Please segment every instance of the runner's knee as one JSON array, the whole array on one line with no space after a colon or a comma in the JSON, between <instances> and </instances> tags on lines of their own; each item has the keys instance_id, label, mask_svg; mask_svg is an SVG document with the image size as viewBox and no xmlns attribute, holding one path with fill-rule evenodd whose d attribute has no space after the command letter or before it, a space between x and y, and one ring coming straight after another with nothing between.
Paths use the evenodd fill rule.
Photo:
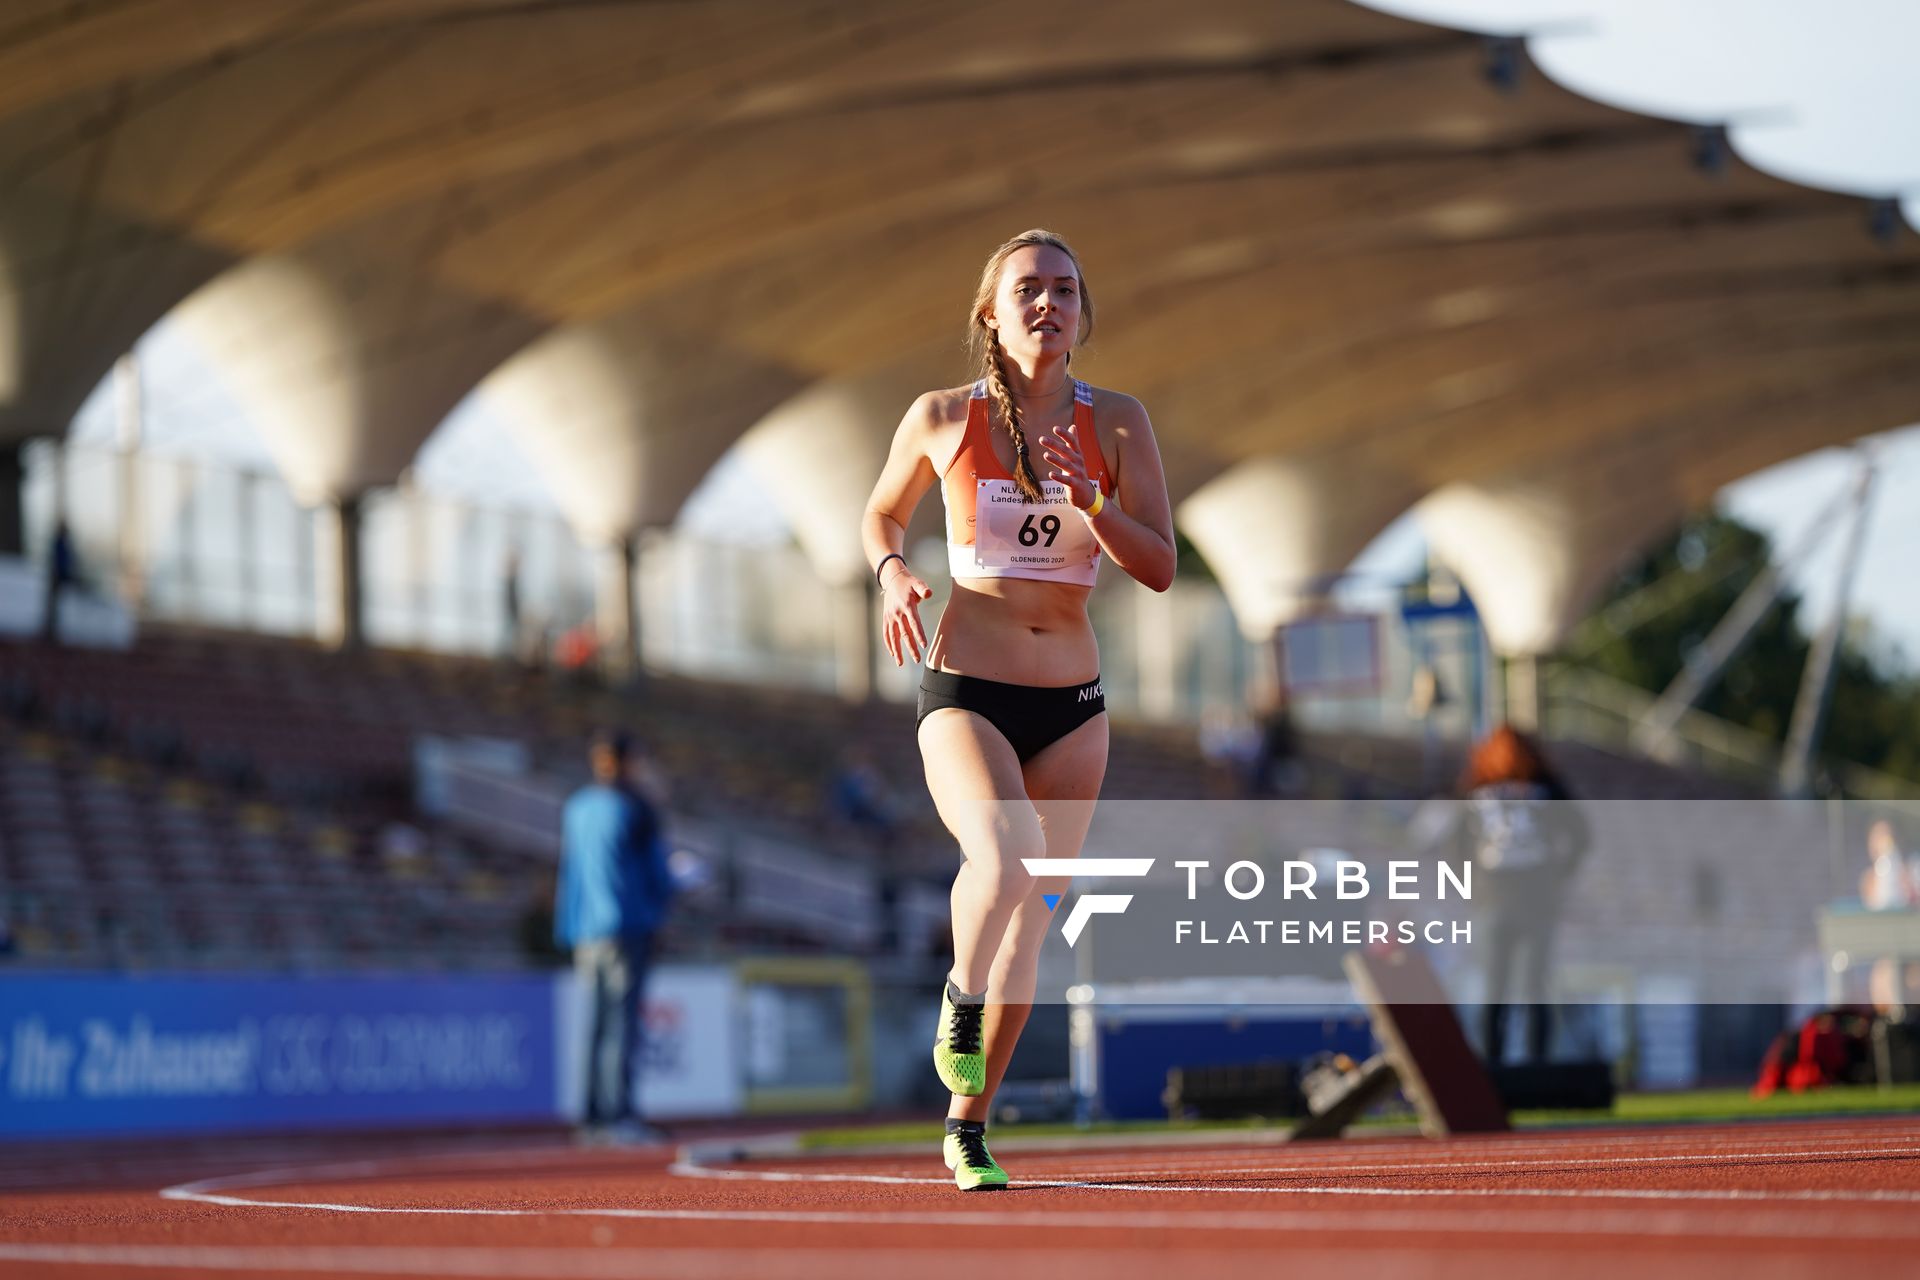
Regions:
<instances>
[{"instance_id":1,"label":"runner's knee","mask_svg":"<svg viewBox=\"0 0 1920 1280\"><path fill-rule=\"evenodd\" d=\"M965 851L969 864L992 885L997 896L1003 894L1025 897L1034 883L1034 878L1024 865L1026 859L1044 857L1047 851L1036 826L1030 827L1015 823L1000 827L992 833L992 838L978 843Z\"/></svg>"}]
</instances>

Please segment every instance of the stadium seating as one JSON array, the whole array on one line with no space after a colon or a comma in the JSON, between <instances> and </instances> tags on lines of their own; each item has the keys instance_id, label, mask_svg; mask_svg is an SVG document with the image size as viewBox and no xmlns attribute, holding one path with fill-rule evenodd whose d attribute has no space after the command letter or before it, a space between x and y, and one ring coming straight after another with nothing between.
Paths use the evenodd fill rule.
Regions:
<instances>
[{"instance_id":1,"label":"stadium seating","mask_svg":"<svg viewBox=\"0 0 1920 1280\"><path fill-rule=\"evenodd\" d=\"M431 824L412 812L412 743L418 733L504 737L527 745L538 768L560 780L581 776L583 739L596 723L622 722L640 731L671 785L673 810L691 819L729 823L858 862L876 874L937 884L952 872L953 852L925 794L909 707L852 705L823 694L677 678L650 678L638 692L618 693L485 660L393 652L340 655L301 640L156 628L132 652L78 651L20 642L0 647L0 888L22 960L155 965L513 964L539 945L551 863ZM1419 795L1443 788L1459 767L1458 747L1423 754L1420 743L1355 735L1302 735L1301 794L1345 798ZM1242 780L1199 754L1190 729L1116 724L1105 794L1130 798L1233 798ZM1555 754L1585 797L1715 795L1706 781L1585 747L1559 746ZM772 915L758 920L713 902L690 904L699 946L831 947L835 940ZM833 776L855 750L881 774L899 820L884 848L829 805Z\"/></svg>"},{"instance_id":2,"label":"stadium seating","mask_svg":"<svg viewBox=\"0 0 1920 1280\"><path fill-rule=\"evenodd\" d=\"M377 829L350 830L317 813L286 810L102 753L45 732L9 725L0 731L0 908L11 925L18 965L104 964L119 967L337 968L362 964L471 966L518 963L518 919L541 884L537 868L501 867L486 849L442 841L421 855L431 866L403 871L378 857Z\"/></svg>"}]
</instances>

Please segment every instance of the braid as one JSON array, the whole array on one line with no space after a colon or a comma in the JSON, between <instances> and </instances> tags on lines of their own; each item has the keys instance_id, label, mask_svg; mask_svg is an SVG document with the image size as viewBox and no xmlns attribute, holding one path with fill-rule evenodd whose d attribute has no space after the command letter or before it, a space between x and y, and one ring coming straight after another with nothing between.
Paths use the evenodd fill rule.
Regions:
<instances>
[{"instance_id":1,"label":"braid","mask_svg":"<svg viewBox=\"0 0 1920 1280\"><path fill-rule=\"evenodd\" d=\"M1002 267L1012 252L1026 245L1048 245L1063 251L1073 262L1079 281L1082 306L1080 329L1075 341L1083 341L1091 332L1094 305L1079 270L1079 261L1065 241L1055 234L1040 228L1019 234L996 249L986 262L969 314L967 342L976 359L976 379L985 381L991 399L1007 428L1015 451L1014 484L1024 500L1037 503L1045 501L1043 488L1030 458L1021 413L1009 387L998 335L987 322Z\"/></svg>"},{"instance_id":2,"label":"braid","mask_svg":"<svg viewBox=\"0 0 1920 1280\"><path fill-rule=\"evenodd\" d=\"M1013 474L1016 488L1027 501L1037 503L1045 500L1039 480L1032 466L1020 413L1006 380L1000 345L995 337L991 337L987 345L984 367L990 397L998 407L1014 447L1015 459Z\"/></svg>"}]
</instances>

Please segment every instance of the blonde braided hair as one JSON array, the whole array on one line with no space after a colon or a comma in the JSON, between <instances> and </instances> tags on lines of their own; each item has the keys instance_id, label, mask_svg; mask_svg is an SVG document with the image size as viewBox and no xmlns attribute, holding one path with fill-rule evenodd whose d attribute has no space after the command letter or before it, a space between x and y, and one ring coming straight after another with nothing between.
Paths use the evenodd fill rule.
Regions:
<instances>
[{"instance_id":1,"label":"blonde braided hair","mask_svg":"<svg viewBox=\"0 0 1920 1280\"><path fill-rule=\"evenodd\" d=\"M976 379L985 379L992 408L1007 430L1015 450L1014 482L1021 496L1031 502L1044 502L1044 493L1029 456L1022 416L1007 379L1003 352L996 332L986 323L1006 260L1020 248L1038 245L1053 247L1065 253L1073 263L1080 287L1081 307L1080 328L1075 340L1077 346L1091 334L1094 308L1077 255L1059 235L1043 229L1032 229L1013 237L997 248L988 258L969 315L967 342L973 357Z\"/></svg>"}]
</instances>

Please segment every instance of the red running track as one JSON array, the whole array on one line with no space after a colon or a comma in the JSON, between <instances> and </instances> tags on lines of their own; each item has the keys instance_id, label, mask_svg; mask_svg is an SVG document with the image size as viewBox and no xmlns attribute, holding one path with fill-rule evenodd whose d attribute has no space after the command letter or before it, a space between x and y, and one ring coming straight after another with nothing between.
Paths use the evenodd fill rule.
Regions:
<instances>
[{"instance_id":1,"label":"red running track","mask_svg":"<svg viewBox=\"0 0 1920 1280\"><path fill-rule=\"evenodd\" d=\"M1160 1280L1265 1276L1323 1264L1335 1275L1606 1277L1920 1275L1920 1116L1719 1126L1541 1132L1439 1141L1375 1137L1297 1146L1245 1141L1205 1144L995 1146L1017 1183L1004 1193L957 1193L933 1149L817 1158L789 1155L730 1161L651 1150L585 1150L522 1138L507 1147L405 1152L283 1168L259 1153L204 1151L100 1179L114 1186L0 1192L0 1277L190 1276L737 1277L1063 1278L1065 1271Z\"/></svg>"}]
</instances>

